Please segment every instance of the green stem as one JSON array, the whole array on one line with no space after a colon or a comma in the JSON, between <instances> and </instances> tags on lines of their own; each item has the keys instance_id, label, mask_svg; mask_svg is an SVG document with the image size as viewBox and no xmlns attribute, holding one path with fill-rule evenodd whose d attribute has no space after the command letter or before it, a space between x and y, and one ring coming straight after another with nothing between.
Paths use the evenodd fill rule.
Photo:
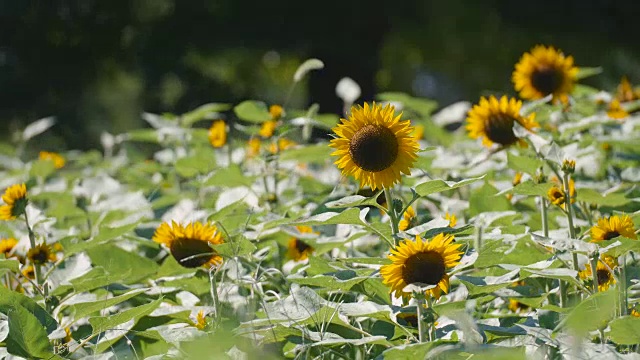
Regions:
<instances>
[{"instance_id":1,"label":"green stem","mask_svg":"<svg viewBox=\"0 0 640 360\"><path fill-rule=\"evenodd\" d=\"M591 270L592 274L593 288L593 292L596 293L599 291L599 283L597 273L597 267L599 255L597 251L590 260Z\"/></svg>"},{"instance_id":2,"label":"green stem","mask_svg":"<svg viewBox=\"0 0 640 360\"><path fill-rule=\"evenodd\" d=\"M432 342L436 340L435 320L434 320L430 322L429 327L429 341ZM433 315L434 315L433 308L433 299L429 294L427 298L427 303L428 307Z\"/></svg>"},{"instance_id":3,"label":"green stem","mask_svg":"<svg viewBox=\"0 0 640 360\"><path fill-rule=\"evenodd\" d=\"M478 224L476 228L476 235L474 239L474 247L477 253L480 254L481 249L482 245L482 237L483 233L482 224Z\"/></svg>"},{"instance_id":4,"label":"green stem","mask_svg":"<svg viewBox=\"0 0 640 360\"><path fill-rule=\"evenodd\" d=\"M220 314L218 293L217 292L216 280L215 279L216 267L211 267L209 271L210 288L210 292L212 299L212 306L214 309L214 328L217 328L220 319L219 314Z\"/></svg>"},{"instance_id":5,"label":"green stem","mask_svg":"<svg viewBox=\"0 0 640 360\"><path fill-rule=\"evenodd\" d=\"M575 240L576 238L575 230L573 222L573 210L571 202L571 198L569 180L569 174L564 172L563 181L565 197L565 204L568 223L570 236L571 240ZM572 257L574 270L579 271L578 257L576 251L572 251Z\"/></svg>"},{"instance_id":6,"label":"green stem","mask_svg":"<svg viewBox=\"0 0 640 360\"><path fill-rule=\"evenodd\" d=\"M547 206L546 199L542 196L540 197L541 201L541 211L542 225L543 235L548 238L549 234L548 220L547 211Z\"/></svg>"},{"instance_id":7,"label":"green stem","mask_svg":"<svg viewBox=\"0 0 640 360\"><path fill-rule=\"evenodd\" d=\"M562 309L563 308L567 305L567 286L565 282L561 280L558 280L559 282L560 301L559 305Z\"/></svg>"},{"instance_id":8,"label":"green stem","mask_svg":"<svg viewBox=\"0 0 640 360\"><path fill-rule=\"evenodd\" d=\"M621 299L621 304L620 315L623 316L627 315L628 308L627 289L626 272L627 268L626 259L626 253L621 256L622 260L622 263L620 267L619 285L620 289Z\"/></svg>"},{"instance_id":9,"label":"green stem","mask_svg":"<svg viewBox=\"0 0 640 360\"><path fill-rule=\"evenodd\" d=\"M25 210L24 214L26 226L28 231L28 235L30 242L30 246L31 250L36 248L35 235L30 225L27 213L25 208ZM34 268L34 270L35 282L38 287L39 288L41 284L41 272L40 265L34 262L33 264Z\"/></svg>"},{"instance_id":10,"label":"green stem","mask_svg":"<svg viewBox=\"0 0 640 360\"><path fill-rule=\"evenodd\" d=\"M414 297L417 303L416 308L416 313L418 325L418 334L419 342L421 343L425 342L424 335L425 334L423 314L423 307L425 303L425 294L418 294L414 293Z\"/></svg>"},{"instance_id":11,"label":"green stem","mask_svg":"<svg viewBox=\"0 0 640 360\"><path fill-rule=\"evenodd\" d=\"M398 214L396 214L393 204L393 199L391 194L391 190L388 188L384 188L384 190L387 206L387 212L390 218L392 233L393 238L395 247L395 238L397 233L399 232L398 227Z\"/></svg>"}]
</instances>

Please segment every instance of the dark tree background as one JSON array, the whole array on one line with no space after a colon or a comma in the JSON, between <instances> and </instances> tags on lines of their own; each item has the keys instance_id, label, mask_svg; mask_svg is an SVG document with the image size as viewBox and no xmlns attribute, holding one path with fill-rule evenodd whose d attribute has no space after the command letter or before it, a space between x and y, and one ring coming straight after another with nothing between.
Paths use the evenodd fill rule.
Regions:
<instances>
[{"instance_id":1,"label":"dark tree background","mask_svg":"<svg viewBox=\"0 0 640 360\"><path fill-rule=\"evenodd\" d=\"M612 90L623 74L640 83L640 53L636 26L640 5L637 1L580 0L522 2L505 0L476 0L336 1L309 2L289 0L274 1L192 0L0 0L0 130L6 139L25 124L45 116L57 116L58 123L41 145L55 150L95 148L101 131L116 133L144 125L140 119L141 111L182 113L209 101L234 103L251 98L279 104L285 98L295 69L305 58L316 57L325 62L325 69L313 73L303 85L297 88L290 102L297 107L319 102L322 112L341 112L341 104L334 91L337 81L345 75L355 79L364 90L360 101L371 100L378 91L400 91L436 99L443 106L460 99L475 100L486 91L514 94L509 76L520 55L537 43L554 44L575 57L578 66L604 66L605 72L585 83Z\"/></svg>"}]
</instances>

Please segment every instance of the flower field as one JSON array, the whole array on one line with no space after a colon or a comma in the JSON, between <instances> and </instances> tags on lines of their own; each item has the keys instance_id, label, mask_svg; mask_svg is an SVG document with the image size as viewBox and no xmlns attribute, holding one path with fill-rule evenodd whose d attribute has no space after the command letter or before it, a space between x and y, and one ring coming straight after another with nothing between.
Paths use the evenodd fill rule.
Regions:
<instances>
[{"instance_id":1,"label":"flower field","mask_svg":"<svg viewBox=\"0 0 640 360\"><path fill-rule=\"evenodd\" d=\"M504 73L513 80L514 94L487 94L442 108L435 101L398 92L379 93L373 101L361 101L358 84L344 78L335 89L344 102L345 114L323 113L317 103L304 110L252 99L235 104L211 102L184 114L141 114L149 126L119 134L103 133L101 150L60 152L39 147L38 138L56 124L52 118L39 119L22 130L12 143L0 144L0 192L0 359L32 358L45 359L497 359L640 358L640 186L640 90L624 77L615 89L596 89L580 82L603 71L550 46L537 45ZM318 58L301 64L291 82L291 92L310 73L325 66Z\"/></svg>"}]
</instances>

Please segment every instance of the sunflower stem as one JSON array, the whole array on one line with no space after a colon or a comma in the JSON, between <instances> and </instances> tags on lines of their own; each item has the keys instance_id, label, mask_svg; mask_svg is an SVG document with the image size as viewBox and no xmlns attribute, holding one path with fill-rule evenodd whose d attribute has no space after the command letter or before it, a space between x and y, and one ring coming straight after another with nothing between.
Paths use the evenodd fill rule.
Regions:
<instances>
[{"instance_id":1,"label":"sunflower stem","mask_svg":"<svg viewBox=\"0 0 640 360\"><path fill-rule=\"evenodd\" d=\"M391 192L391 189L385 187L384 189L385 197L387 205L387 212L390 218L393 239L395 247L396 241L396 236L399 231L398 228L398 214L396 214L393 204L393 200Z\"/></svg>"},{"instance_id":2,"label":"sunflower stem","mask_svg":"<svg viewBox=\"0 0 640 360\"><path fill-rule=\"evenodd\" d=\"M596 293L599 291L599 286L597 270L598 259L599 255L597 251L593 254L593 256L590 260L593 284L593 292Z\"/></svg>"},{"instance_id":3,"label":"sunflower stem","mask_svg":"<svg viewBox=\"0 0 640 360\"><path fill-rule=\"evenodd\" d=\"M560 308L564 308L567 304L567 284L563 281L558 279L559 283L559 293L560 291L559 304Z\"/></svg>"},{"instance_id":4,"label":"sunflower stem","mask_svg":"<svg viewBox=\"0 0 640 360\"><path fill-rule=\"evenodd\" d=\"M483 232L482 225L481 223L476 226L476 233L474 239L474 247L479 256L481 250L482 244L482 238Z\"/></svg>"},{"instance_id":5,"label":"sunflower stem","mask_svg":"<svg viewBox=\"0 0 640 360\"><path fill-rule=\"evenodd\" d=\"M542 196L540 197L541 203L541 213L543 236L548 237L549 235L548 221L547 210L547 206L546 199Z\"/></svg>"},{"instance_id":6,"label":"sunflower stem","mask_svg":"<svg viewBox=\"0 0 640 360\"><path fill-rule=\"evenodd\" d=\"M573 210L571 204L570 183L569 174L565 172L563 178L562 176L565 196L565 204L570 236L571 240L575 240L576 238L575 230L573 222ZM572 257L574 270L579 271L578 257L576 252L572 252Z\"/></svg>"},{"instance_id":7,"label":"sunflower stem","mask_svg":"<svg viewBox=\"0 0 640 360\"><path fill-rule=\"evenodd\" d=\"M416 314L418 325L418 334L419 342L421 343L425 342L424 335L425 334L423 314L423 308L425 304L425 294L422 294L414 292L414 298L417 302L416 309Z\"/></svg>"},{"instance_id":8,"label":"sunflower stem","mask_svg":"<svg viewBox=\"0 0 640 360\"><path fill-rule=\"evenodd\" d=\"M31 250L36 248L35 235L30 225L26 209L25 208L24 215L25 221L28 232L28 236L30 241L30 246ZM40 265L34 262L33 262L35 282L38 288L40 287L41 283L41 272Z\"/></svg>"},{"instance_id":9,"label":"sunflower stem","mask_svg":"<svg viewBox=\"0 0 640 360\"><path fill-rule=\"evenodd\" d=\"M620 310L620 315L623 316L627 315L628 308L627 289L626 272L627 268L626 259L626 253L621 255L622 263L620 267L619 284L621 298L620 305L621 309Z\"/></svg>"},{"instance_id":10,"label":"sunflower stem","mask_svg":"<svg viewBox=\"0 0 640 360\"><path fill-rule=\"evenodd\" d=\"M212 298L212 306L214 309L214 328L217 328L219 321L219 309L218 307L219 301L216 282L215 275L217 268L216 266L212 266L209 270L210 289L210 293Z\"/></svg>"},{"instance_id":11,"label":"sunflower stem","mask_svg":"<svg viewBox=\"0 0 640 360\"><path fill-rule=\"evenodd\" d=\"M434 320L430 322L429 327L429 341L432 342L436 340L435 324L435 320ZM433 298L429 295L426 300L427 302L428 309L430 310L432 314L434 314L432 306L433 306Z\"/></svg>"}]
</instances>

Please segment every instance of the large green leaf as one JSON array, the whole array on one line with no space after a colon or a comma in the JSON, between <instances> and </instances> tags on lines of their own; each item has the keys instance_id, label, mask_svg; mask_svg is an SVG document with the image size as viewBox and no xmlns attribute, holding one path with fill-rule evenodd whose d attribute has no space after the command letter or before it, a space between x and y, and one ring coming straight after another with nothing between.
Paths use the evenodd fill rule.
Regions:
<instances>
[{"instance_id":1,"label":"large green leaf","mask_svg":"<svg viewBox=\"0 0 640 360\"><path fill-rule=\"evenodd\" d=\"M466 179L457 182L440 180L430 180L419 184L415 186L415 191L418 196L423 197L436 193L449 190L455 189L475 182L484 178L484 175L479 177Z\"/></svg>"},{"instance_id":2,"label":"large green leaf","mask_svg":"<svg viewBox=\"0 0 640 360\"><path fill-rule=\"evenodd\" d=\"M599 329L603 329L607 326L607 322L612 319L615 314L617 295L615 288L605 292L599 292L585 299L569 312L554 331L562 329L568 329L577 335L584 336L590 331Z\"/></svg>"},{"instance_id":3,"label":"large green leaf","mask_svg":"<svg viewBox=\"0 0 640 360\"><path fill-rule=\"evenodd\" d=\"M242 102L234 107L234 113L242 120L253 123L261 123L269 120L271 116L267 107L265 103L258 101L248 100Z\"/></svg>"},{"instance_id":4,"label":"large green leaf","mask_svg":"<svg viewBox=\"0 0 640 360\"><path fill-rule=\"evenodd\" d=\"M117 282L133 283L146 278L151 275L156 273L159 268L158 264L152 260L138 255L134 253L121 248L112 244L106 244L86 250L93 264L98 267L102 267L108 274L112 274Z\"/></svg>"},{"instance_id":5,"label":"large green leaf","mask_svg":"<svg viewBox=\"0 0 640 360\"><path fill-rule=\"evenodd\" d=\"M611 193L603 196L600 192L589 188L582 188L577 191L577 200L595 204L602 206L616 207L620 207L632 201L632 200L619 193Z\"/></svg>"},{"instance_id":6,"label":"large green leaf","mask_svg":"<svg viewBox=\"0 0 640 360\"><path fill-rule=\"evenodd\" d=\"M197 175L201 175L206 174L212 171L216 168L215 153L212 147L202 147L195 150L194 153L186 157L178 159L175 164L175 169L179 175L185 178L191 178Z\"/></svg>"},{"instance_id":7,"label":"large green leaf","mask_svg":"<svg viewBox=\"0 0 640 360\"><path fill-rule=\"evenodd\" d=\"M507 165L512 169L516 171L523 172L532 175L534 175L541 166L542 168L544 161L534 157L517 155L510 152L507 152Z\"/></svg>"},{"instance_id":8,"label":"large green leaf","mask_svg":"<svg viewBox=\"0 0 640 360\"><path fill-rule=\"evenodd\" d=\"M41 326L45 328L48 333L54 331L57 327L57 322L52 316L33 300L23 294L11 291L4 286L0 286L0 312L5 314L11 310L20 307L24 308L38 320Z\"/></svg>"},{"instance_id":9,"label":"large green leaf","mask_svg":"<svg viewBox=\"0 0 640 360\"><path fill-rule=\"evenodd\" d=\"M100 310L108 308L117 305L143 293L147 289L136 289L121 295L110 298L90 302L76 303L70 306L69 310L75 320L77 320Z\"/></svg>"},{"instance_id":10,"label":"large green leaf","mask_svg":"<svg viewBox=\"0 0 640 360\"><path fill-rule=\"evenodd\" d=\"M612 341L620 345L636 345L640 343L640 318L631 316L626 316L613 320L610 324L610 331L609 335Z\"/></svg>"},{"instance_id":11,"label":"large green leaf","mask_svg":"<svg viewBox=\"0 0 640 360\"><path fill-rule=\"evenodd\" d=\"M239 166L233 165L228 167L219 169L212 174L208 179L204 181L202 185L207 186L217 186L234 187L242 185L251 186L257 176L248 176L243 173Z\"/></svg>"},{"instance_id":12,"label":"large green leaf","mask_svg":"<svg viewBox=\"0 0 640 360\"><path fill-rule=\"evenodd\" d=\"M9 334L5 340L7 351L11 354L27 358L50 359L60 359L52 353L53 348L50 343L45 329L35 316L28 310L24 307L18 305L6 312L9 328Z\"/></svg>"}]
</instances>

